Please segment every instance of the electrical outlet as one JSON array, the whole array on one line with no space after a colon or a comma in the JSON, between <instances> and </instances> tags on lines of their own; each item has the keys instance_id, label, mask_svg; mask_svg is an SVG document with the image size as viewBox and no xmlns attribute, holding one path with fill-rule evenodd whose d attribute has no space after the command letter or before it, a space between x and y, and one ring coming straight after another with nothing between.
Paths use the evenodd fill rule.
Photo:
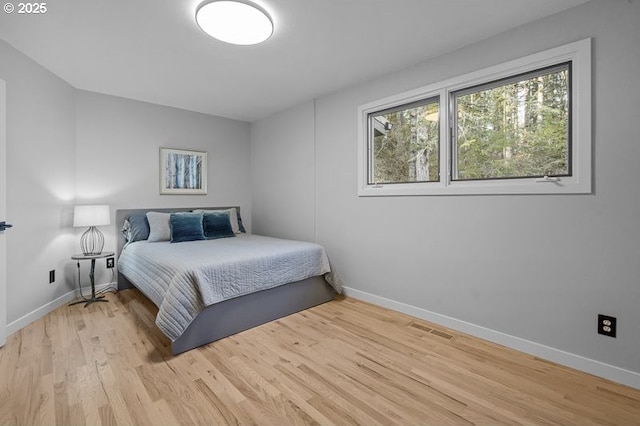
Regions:
<instances>
[{"instance_id":1,"label":"electrical outlet","mask_svg":"<svg viewBox=\"0 0 640 426\"><path fill-rule=\"evenodd\" d=\"M50 270L49 273L49 284L55 282L55 270Z\"/></svg>"},{"instance_id":2,"label":"electrical outlet","mask_svg":"<svg viewBox=\"0 0 640 426\"><path fill-rule=\"evenodd\" d=\"M617 320L616 317L609 316L598 314L598 334L600 334L616 338L616 324Z\"/></svg>"},{"instance_id":3,"label":"electrical outlet","mask_svg":"<svg viewBox=\"0 0 640 426\"><path fill-rule=\"evenodd\" d=\"M106 259L106 268L114 268L115 264L114 262L114 258L112 257Z\"/></svg>"}]
</instances>

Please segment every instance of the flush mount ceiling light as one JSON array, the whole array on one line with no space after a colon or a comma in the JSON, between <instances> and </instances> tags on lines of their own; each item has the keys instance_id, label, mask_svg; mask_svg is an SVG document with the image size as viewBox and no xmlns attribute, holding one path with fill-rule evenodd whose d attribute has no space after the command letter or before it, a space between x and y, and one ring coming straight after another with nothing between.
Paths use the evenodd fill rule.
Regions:
<instances>
[{"instance_id":1,"label":"flush mount ceiling light","mask_svg":"<svg viewBox=\"0 0 640 426\"><path fill-rule=\"evenodd\" d=\"M268 39L273 34L273 22L266 12L254 5L238 1L219 0L201 4L196 13L196 21L202 30L214 38L231 44L246 45L258 44Z\"/></svg>"}]
</instances>

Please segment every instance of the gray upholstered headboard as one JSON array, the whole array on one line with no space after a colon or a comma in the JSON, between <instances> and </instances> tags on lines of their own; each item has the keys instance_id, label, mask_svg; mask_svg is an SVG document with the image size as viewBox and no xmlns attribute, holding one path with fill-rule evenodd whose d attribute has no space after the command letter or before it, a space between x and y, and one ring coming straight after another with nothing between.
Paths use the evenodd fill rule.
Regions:
<instances>
[{"instance_id":1,"label":"gray upholstered headboard","mask_svg":"<svg viewBox=\"0 0 640 426\"><path fill-rule=\"evenodd\" d=\"M116 256L120 256L126 242L124 236L121 231L125 221L131 214L138 213L145 213L150 211L159 212L172 212L189 211L197 209L205 209L207 210L237 208L238 217L241 218L240 213L240 206L225 206L221 207L215 206L217 207L186 207L164 208L131 209L122 209L116 210L116 224L117 246ZM132 286L124 276L118 271L118 287L120 290L132 287Z\"/></svg>"}]
</instances>

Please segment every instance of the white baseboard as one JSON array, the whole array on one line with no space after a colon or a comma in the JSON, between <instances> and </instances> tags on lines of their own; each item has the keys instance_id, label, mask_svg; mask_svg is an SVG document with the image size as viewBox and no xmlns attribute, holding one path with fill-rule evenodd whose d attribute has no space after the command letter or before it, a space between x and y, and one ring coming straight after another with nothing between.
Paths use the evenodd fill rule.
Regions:
<instances>
[{"instance_id":1,"label":"white baseboard","mask_svg":"<svg viewBox=\"0 0 640 426\"><path fill-rule=\"evenodd\" d=\"M9 336L25 327L56 309L70 302L75 298L80 296L78 289L69 292L63 295L8 324L7 325L7 336ZM101 291L109 287L117 288L117 282L101 284L95 286L96 292ZM86 294L86 288L84 291Z\"/></svg>"},{"instance_id":2,"label":"white baseboard","mask_svg":"<svg viewBox=\"0 0 640 426\"><path fill-rule=\"evenodd\" d=\"M434 323L523 352L547 360L635 388L640 390L640 373L627 370L541 344L503 333L471 323L436 313L420 308L344 286L345 295L416 317Z\"/></svg>"}]
</instances>

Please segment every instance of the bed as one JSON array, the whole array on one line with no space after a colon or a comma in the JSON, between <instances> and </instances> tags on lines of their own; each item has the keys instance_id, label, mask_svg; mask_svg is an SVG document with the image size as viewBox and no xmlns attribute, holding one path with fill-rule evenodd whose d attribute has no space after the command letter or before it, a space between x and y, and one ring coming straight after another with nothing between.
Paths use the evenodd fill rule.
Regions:
<instances>
[{"instance_id":1,"label":"bed","mask_svg":"<svg viewBox=\"0 0 640 426\"><path fill-rule=\"evenodd\" d=\"M116 211L116 225L118 231L125 228L127 232L118 232L118 289L124 290L136 287L159 308L156 324L171 341L172 354L177 354L259 325L331 300L341 291L341 284L331 269L323 247L313 243L246 234L243 229L239 206L219 207L157 209L129 209ZM171 220L195 215L181 215L195 210L211 218L218 214L204 212L232 212L231 222L235 223L232 238L208 238L176 243L164 240L149 242L157 238L156 216L166 220L172 212ZM147 239L132 237L130 226L134 219L147 218L147 212L153 212L148 223L153 222Z\"/></svg>"}]
</instances>

